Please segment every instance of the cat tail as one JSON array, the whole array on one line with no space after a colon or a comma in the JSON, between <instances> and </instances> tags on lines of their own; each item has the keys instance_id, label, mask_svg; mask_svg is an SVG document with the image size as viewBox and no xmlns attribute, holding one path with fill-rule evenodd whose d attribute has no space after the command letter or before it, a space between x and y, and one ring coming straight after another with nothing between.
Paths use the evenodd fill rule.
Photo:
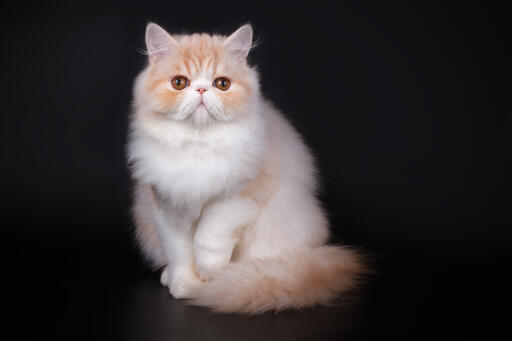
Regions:
<instances>
[{"instance_id":1,"label":"cat tail","mask_svg":"<svg viewBox=\"0 0 512 341\"><path fill-rule=\"evenodd\" d=\"M213 279L196 288L192 293L192 304L209 307L215 311L225 313L234 313L257 314L272 310L279 311L287 309L298 309L319 304L331 304L342 293L354 287L366 271L360 256L354 251L345 247L333 246L321 246L319 247L292 251L281 257L237 262L232 263L214 275Z\"/></svg>"}]
</instances>

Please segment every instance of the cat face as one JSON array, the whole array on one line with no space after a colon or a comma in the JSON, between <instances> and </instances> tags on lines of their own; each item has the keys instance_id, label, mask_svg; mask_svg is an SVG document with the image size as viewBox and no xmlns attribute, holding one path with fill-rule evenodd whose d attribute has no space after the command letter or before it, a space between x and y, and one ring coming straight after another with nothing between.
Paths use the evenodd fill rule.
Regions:
<instances>
[{"instance_id":1,"label":"cat face","mask_svg":"<svg viewBox=\"0 0 512 341\"><path fill-rule=\"evenodd\" d=\"M146 42L149 58L149 65L143 80L142 89L147 104L151 106L151 110L166 118L181 121L188 121L193 124L202 126L216 121L227 122L234 120L246 114L257 90L257 82L255 72L246 64L246 57L252 44L252 29L250 25L243 26L229 37L200 34L172 36L156 24L149 23L146 32Z\"/></svg>"}]
</instances>

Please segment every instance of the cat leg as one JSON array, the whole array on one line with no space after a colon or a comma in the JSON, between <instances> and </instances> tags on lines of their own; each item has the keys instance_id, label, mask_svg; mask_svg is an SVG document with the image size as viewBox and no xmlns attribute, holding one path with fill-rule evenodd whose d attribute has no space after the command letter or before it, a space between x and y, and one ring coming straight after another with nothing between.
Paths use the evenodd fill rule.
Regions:
<instances>
[{"instance_id":1,"label":"cat leg","mask_svg":"<svg viewBox=\"0 0 512 341\"><path fill-rule=\"evenodd\" d=\"M168 287L172 296L176 298L186 298L192 288L200 284L200 281L194 269L193 239L194 227L194 222L199 214L200 208L183 207L175 208L168 204L161 204L156 207L155 214L156 228L160 243L167 261L167 265L164 269L161 276L161 282Z\"/></svg>"},{"instance_id":2,"label":"cat leg","mask_svg":"<svg viewBox=\"0 0 512 341\"><path fill-rule=\"evenodd\" d=\"M239 240L240 234L240 229L249 225L256 219L259 209L259 207L256 202L248 198L243 198L239 196L234 196L217 200L205 206L201 214L194 237L194 244L195 266L201 280L209 280L215 271L222 268L230 262L233 250Z\"/></svg>"}]
</instances>

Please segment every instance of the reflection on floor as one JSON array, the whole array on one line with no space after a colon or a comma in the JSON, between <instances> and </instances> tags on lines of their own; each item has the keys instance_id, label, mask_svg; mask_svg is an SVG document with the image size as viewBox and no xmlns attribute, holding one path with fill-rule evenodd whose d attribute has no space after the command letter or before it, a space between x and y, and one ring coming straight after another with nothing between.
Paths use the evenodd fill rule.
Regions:
<instances>
[{"instance_id":1,"label":"reflection on floor","mask_svg":"<svg viewBox=\"0 0 512 341\"><path fill-rule=\"evenodd\" d=\"M19 238L8 238L1 241L4 264L3 283L5 296L4 307L6 326L15 330L19 339L114 340L298 340L374 340L386 337L403 340L436 339L459 339L494 334L506 316L496 314L498 305L505 305L499 289L507 288L503 280L508 269L504 259L474 255L439 255L404 252L380 252L375 257L375 266L378 271L358 295L346 298L339 305L255 316L221 315L172 299L165 288L159 284L158 274L147 271L130 242L117 242L90 240L56 240L52 239L26 240ZM487 327L492 315L493 329Z\"/></svg>"}]
</instances>

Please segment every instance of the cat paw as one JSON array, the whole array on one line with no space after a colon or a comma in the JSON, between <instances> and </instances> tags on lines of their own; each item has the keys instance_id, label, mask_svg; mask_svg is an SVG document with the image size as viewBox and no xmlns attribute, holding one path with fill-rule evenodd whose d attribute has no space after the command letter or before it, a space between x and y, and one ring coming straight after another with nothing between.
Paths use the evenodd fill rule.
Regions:
<instances>
[{"instance_id":1,"label":"cat paw","mask_svg":"<svg viewBox=\"0 0 512 341\"><path fill-rule=\"evenodd\" d=\"M169 269L167 265L162 271L160 278L161 285L168 286L169 282Z\"/></svg>"},{"instance_id":2,"label":"cat paw","mask_svg":"<svg viewBox=\"0 0 512 341\"><path fill-rule=\"evenodd\" d=\"M209 281L214 277L215 273L223 269L228 263L221 259L210 259L206 262L204 261L196 263L196 268L200 281Z\"/></svg>"},{"instance_id":3,"label":"cat paw","mask_svg":"<svg viewBox=\"0 0 512 341\"><path fill-rule=\"evenodd\" d=\"M188 269L177 269L171 272L167 266L162 272L160 280L163 285L168 287L170 293L173 297L177 299L190 298L190 294L193 289L198 286L201 282L197 276L192 270Z\"/></svg>"}]
</instances>

